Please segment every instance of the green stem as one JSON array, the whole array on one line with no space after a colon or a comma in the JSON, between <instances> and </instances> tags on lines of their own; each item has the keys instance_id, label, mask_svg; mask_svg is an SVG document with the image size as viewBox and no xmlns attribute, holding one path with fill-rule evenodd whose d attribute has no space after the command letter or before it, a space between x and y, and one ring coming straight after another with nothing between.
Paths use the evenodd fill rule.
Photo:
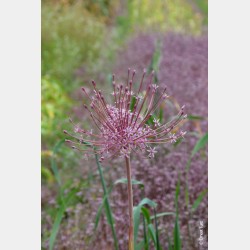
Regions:
<instances>
[{"instance_id":1,"label":"green stem","mask_svg":"<svg viewBox=\"0 0 250 250\"><path fill-rule=\"evenodd\" d=\"M128 188L128 196L129 214L129 250L134 250L134 229L133 212L133 192L132 187L131 174L131 170L130 157L125 157L126 165L127 174Z\"/></svg>"},{"instance_id":2,"label":"green stem","mask_svg":"<svg viewBox=\"0 0 250 250\"><path fill-rule=\"evenodd\" d=\"M97 154L95 154L95 157L98 168L99 174L101 178L102 187L103 187L104 196L107 196L108 194L107 188L106 185L103 174L102 168L98 158ZM112 221L110 226L111 226L112 234L114 239L115 249L117 250L119 249L118 244L118 242L114 226L114 225ZM105 201L105 205L106 211L108 215L111 219L111 222L113 219L112 213L108 198Z\"/></svg>"}]
</instances>

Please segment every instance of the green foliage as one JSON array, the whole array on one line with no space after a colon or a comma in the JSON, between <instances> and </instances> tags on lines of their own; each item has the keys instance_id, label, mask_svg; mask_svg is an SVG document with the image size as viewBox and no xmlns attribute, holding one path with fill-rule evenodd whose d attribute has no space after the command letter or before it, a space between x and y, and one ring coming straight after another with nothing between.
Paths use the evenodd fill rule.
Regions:
<instances>
[{"instance_id":1,"label":"green foliage","mask_svg":"<svg viewBox=\"0 0 250 250\"><path fill-rule=\"evenodd\" d=\"M60 134L61 135L63 130L62 125L67 117L67 113L64 112L71 106L71 101L63 89L58 82L48 77L42 77L42 103L41 116L42 114L41 125L42 139L47 143L51 142L50 146Z\"/></svg>"},{"instance_id":2,"label":"green foliage","mask_svg":"<svg viewBox=\"0 0 250 250\"><path fill-rule=\"evenodd\" d=\"M107 191L107 187L104 178L102 168L99 162L98 157L96 154L96 160L98 167L98 169L102 184L104 192L103 199L101 205L99 206L95 220L95 230L96 230L100 219L103 208L104 207L105 207L105 211L108 222L111 227L114 240L115 244L115 249L118 249L118 243L114 227L114 221L108 197L112 191L115 185L120 184L127 184L127 180L126 178L122 178L114 182L114 183ZM139 185L140 188L144 188L144 184L141 182L136 180L132 180L132 185Z\"/></svg>"},{"instance_id":3,"label":"green foliage","mask_svg":"<svg viewBox=\"0 0 250 250\"><path fill-rule=\"evenodd\" d=\"M102 211L103 208L106 202L108 202L109 204L108 198L113 189L115 185L120 184L127 184L127 180L126 178L122 178L114 182L108 190L107 192L107 186L104 193L101 205L99 206L97 214L95 220L95 229L97 228ZM140 188L144 188L144 184L142 182L135 180L131 179L132 185L139 185ZM100 175L101 181L103 180L105 184L104 176L103 178L103 173L100 174L100 170L99 173ZM104 172L102 170L101 168L101 172ZM110 217L109 215L108 217Z\"/></svg>"},{"instance_id":4,"label":"green foliage","mask_svg":"<svg viewBox=\"0 0 250 250\"><path fill-rule=\"evenodd\" d=\"M174 236L174 250L181 250L181 239L180 234L179 219L178 202L178 200L180 192L180 180L178 177L178 181L176 187L175 203L176 213L175 219Z\"/></svg>"},{"instance_id":5,"label":"green foliage","mask_svg":"<svg viewBox=\"0 0 250 250\"><path fill-rule=\"evenodd\" d=\"M53 154L51 160L51 168L58 185L59 191L59 200L58 204L59 208L57 209L55 219L52 227L50 236L49 241L49 250L53 250L57 235L60 228L60 225L64 216L66 210L68 206L72 200L72 198L74 198L76 193L78 192L79 188L73 187L70 192L69 192L65 195L64 196L64 191L67 187L68 186L65 187L63 186L55 158L55 156L58 152L59 148L61 147L64 142L64 140L62 140L57 143L53 149Z\"/></svg>"},{"instance_id":6,"label":"green foliage","mask_svg":"<svg viewBox=\"0 0 250 250\"><path fill-rule=\"evenodd\" d=\"M206 26L208 23L208 0L194 0L194 1L200 10L203 14L204 18L203 22Z\"/></svg>"},{"instance_id":7,"label":"green foliage","mask_svg":"<svg viewBox=\"0 0 250 250\"><path fill-rule=\"evenodd\" d=\"M159 232L157 224L157 218L164 216L175 215L175 213L171 212L165 212L157 214L156 213L155 209L157 205L155 202L147 198L144 198L138 205L134 207L134 231L135 249L138 250L143 248L144 246L144 249L150 249L150 239L151 239L153 243L156 250L160 250L162 249L160 245L159 238ZM144 238L145 239L141 242L137 243L140 221L140 217L141 213L143 216ZM145 205L150 206L154 211L154 215L152 216L150 215L150 211L149 209L145 207ZM153 224L153 219L155 222L155 227Z\"/></svg>"},{"instance_id":8,"label":"green foliage","mask_svg":"<svg viewBox=\"0 0 250 250\"><path fill-rule=\"evenodd\" d=\"M64 139L62 140L57 143L53 149L53 153L51 159L51 168L52 170L58 185L60 188L62 185L61 178L59 172L59 170L58 170L55 158L55 156L57 153L59 149L65 141Z\"/></svg>"},{"instance_id":9,"label":"green foliage","mask_svg":"<svg viewBox=\"0 0 250 250\"><path fill-rule=\"evenodd\" d=\"M86 10L80 2L70 5L62 5L42 4L42 75L50 75L57 79L59 79L66 89L72 89L72 76L74 71L85 62L89 66L96 63L100 54L105 29L105 25L97 18Z\"/></svg>"},{"instance_id":10,"label":"green foliage","mask_svg":"<svg viewBox=\"0 0 250 250\"><path fill-rule=\"evenodd\" d=\"M192 151L186 166L186 170L188 173L191 163L191 161L195 154L198 152L207 145L208 141L208 133L207 133L201 137L197 142Z\"/></svg>"},{"instance_id":11,"label":"green foliage","mask_svg":"<svg viewBox=\"0 0 250 250\"><path fill-rule=\"evenodd\" d=\"M41 173L42 179L44 182L51 183L54 181L54 178L50 170L47 168L43 166L41 168Z\"/></svg>"},{"instance_id":12,"label":"green foliage","mask_svg":"<svg viewBox=\"0 0 250 250\"><path fill-rule=\"evenodd\" d=\"M59 197L61 198L61 199L59 203L58 202L59 207L56 212L55 219L52 227L50 236L49 241L49 250L53 250L57 235L60 228L60 226L65 214L65 212L67 208L75 197L75 194L79 191L79 187L74 187L76 188L72 188L70 192L67 193L67 195ZM64 193L62 192L66 189L62 188L60 189L60 193Z\"/></svg>"},{"instance_id":13,"label":"green foliage","mask_svg":"<svg viewBox=\"0 0 250 250\"><path fill-rule=\"evenodd\" d=\"M150 216L150 210L144 206L147 205L155 209L157 205L155 202L147 198L143 198L138 205L133 207L134 221L134 241L135 241L134 245L136 250L143 249L141 248L149 249L150 243L150 238L153 242L156 250L161 249L159 241L159 234L157 226L157 218L164 216L172 216L176 214L172 212L165 212L157 214L156 213L152 216ZM105 188L105 190L101 205L99 206L95 220L95 228L96 230L102 213L102 211L106 204L110 204L108 198L112 191L115 185L122 184L127 184L127 178L121 178L113 183L109 189ZM141 214L143 215L144 225L144 240L138 243L137 242L138 235L139 231L139 226L141 222ZM115 222L114 222L112 213L110 209L106 209L105 211L107 219L110 225L114 226ZM143 189L145 185L141 182L136 180L132 180L132 184L138 186ZM155 229L152 223L153 219L155 222ZM104 180L103 175L99 173L102 179ZM115 242L117 237L113 235Z\"/></svg>"},{"instance_id":14,"label":"green foliage","mask_svg":"<svg viewBox=\"0 0 250 250\"><path fill-rule=\"evenodd\" d=\"M139 231L140 218L141 210L143 206L147 204L148 205L152 207L156 207L156 203L151 200L147 198L144 198L136 207L135 205L133 209L134 217L134 235L135 247L137 243L138 229Z\"/></svg>"},{"instance_id":15,"label":"green foliage","mask_svg":"<svg viewBox=\"0 0 250 250\"><path fill-rule=\"evenodd\" d=\"M192 206L192 212L195 212L196 210L199 206L203 199L206 195L207 193L207 189L204 190L199 194L197 198L194 202Z\"/></svg>"},{"instance_id":16,"label":"green foliage","mask_svg":"<svg viewBox=\"0 0 250 250\"><path fill-rule=\"evenodd\" d=\"M181 245L180 230L179 224L178 217L179 219L178 215L177 213L175 221L174 234L174 250L181 250Z\"/></svg>"},{"instance_id":17,"label":"green foliage","mask_svg":"<svg viewBox=\"0 0 250 250\"><path fill-rule=\"evenodd\" d=\"M208 142L208 133L207 133L202 137L200 139L196 144L191 154L191 158L200 150L205 147L205 146Z\"/></svg>"},{"instance_id":18,"label":"green foliage","mask_svg":"<svg viewBox=\"0 0 250 250\"><path fill-rule=\"evenodd\" d=\"M194 8L190 2L183 0L134 0L129 0L127 3L128 10L127 15L117 17L118 28L120 28L119 35L123 37L127 34L132 32L137 29L144 30L168 31L187 32L197 34L201 33L202 29L203 21L204 17L202 13Z\"/></svg>"},{"instance_id":19,"label":"green foliage","mask_svg":"<svg viewBox=\"0 0 250 250\"><path fill-rule=\"evenodd\" d=\"M151 220L165 216L172 215L172 216L176 214L173 212L161 212L163 213L159 213L153 216L150 216L150 220Z\"/></svg>"},{"instance_id":20,"label":"green foliage","mask_svg":"<svg viewBox=\"0 0 250 250\"><path fill-rule=\"evenodd\" d=\"M187 176L188 173L190 168L192 159L196 153L197 153L207 145L208 141L208 133L207 133L201 137L197 142L194 147L192 151L186 166L186 181L185 196L186 206L189 207L189 192ZM199 196L193 205L192 210L195 211L205 195L204 191L200 194L201 196L201 197Z\"/></svg>"},{"instance_id":21,"label":"green foliage","mask_svg":"<svg viewBox=\"0 0 250 250\"><path fill-rule=\"evenodd\" d=\"M49 241L49 250L53 250L54 245L55 243L56 237L58 233L62 219L64 215L65 209L64 205L63 207L62 205L58 210L51 232L50 238Z\"/></svg>"}]
</instances>

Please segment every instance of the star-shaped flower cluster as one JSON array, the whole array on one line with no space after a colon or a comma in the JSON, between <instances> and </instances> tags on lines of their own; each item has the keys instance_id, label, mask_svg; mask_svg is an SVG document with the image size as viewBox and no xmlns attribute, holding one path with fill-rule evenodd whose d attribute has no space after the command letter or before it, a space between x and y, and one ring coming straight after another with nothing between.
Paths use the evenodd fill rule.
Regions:
<instances>
[{"instance_id":1,"label":"star-shaped flower cluster","mask_svg":"<svg viewBox=\"0 0 250 250\"><path fill-rule=\"evenodd\" d=\"M74 140L66 140L73 148L83 152L88 155L93 152L100 155L101 160L116 156L129 157L131 153L148 153L148 158L153 158L156 152L155 147L151 148L152 144L167 143L172 143L177 141L177 139L184 136L186 132L175 133L171 133L180 123L186 116L184 115L183 106L176 117L172 121L161 124L158 118L152 117L160 106L168 97L165 89L160 93L157 92L159 86L152 83L153 75L153 71L146 84L144 84L145 70L142 76L140 83L136 90L134 82L135 70L130 80L130 70L128 70L128 76L127 83L123 84L117 84L113 74L113 93L112 91L113 102L109 104L101 91L97 89L96 83L92 80L93 89L90 95L83 87L82 89L90 104L84 106L90 117L95 128L95 132L92 130L85 130L71 120L69 121L73 124L75 133L70 133L64 130L64 133L71 136ZM154 121L149 123L151 119Z\"/></svg>"}]
</instances>

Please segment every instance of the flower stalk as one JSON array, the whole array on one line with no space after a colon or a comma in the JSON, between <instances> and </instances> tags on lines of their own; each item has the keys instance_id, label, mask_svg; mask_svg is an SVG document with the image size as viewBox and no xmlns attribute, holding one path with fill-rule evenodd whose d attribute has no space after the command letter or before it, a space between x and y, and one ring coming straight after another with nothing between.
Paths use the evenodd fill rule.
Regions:
<instances>
[{"instance_id":1,"label":"flower stalk","mask_svg":"<svg viewBox=\"0 0 250 250\"><path fill-rule=\"evenodd\" d=\"M134 227L133 210L133 194L132 185L131 172L131 168L130 157L125 157L126 165L127 176L127 180L128 184L127 183L128 192L128 196L129 214L129 241L128 245L129 245L128 249L130 250L134 250Z\"/></svg>"}]
</instances>

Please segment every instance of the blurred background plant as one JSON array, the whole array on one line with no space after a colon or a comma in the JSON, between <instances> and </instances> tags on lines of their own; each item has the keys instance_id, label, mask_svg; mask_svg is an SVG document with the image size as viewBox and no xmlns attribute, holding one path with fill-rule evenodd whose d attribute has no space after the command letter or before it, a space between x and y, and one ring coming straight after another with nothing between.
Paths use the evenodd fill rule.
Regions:
<instances>
[{"instance_id":1,"label":"blurred background plant","mask_svg":"<svg viewBox=\"0 0 250 250\"><path fill-rule=\"evenodd\" d=\"M207 22L208 0L94 0L42 0L42 70L41 75L42 93L42 149L42 249L114 249L115 238L111 224L115 227L119 250L126 249L127 239L123 237L127 231L126 222L127 218L126 185L116 185L108 199L110 211L100 209L98 225L94 225L98 209L106 196L100 180L104 180L107 190L118 179L125 177L124 169L119 160L108 163L101 169L104 175L100 176L100 169L93 160L87 161L64 145L63 141L66 136L61 132L69 126L68 119L69 115L77 120L84 126L85 116L81 106L83 97L80 91L81 86L87 86L92 78L108 91L111 86L111 76L114 72L122 81L128 67L136 69L139 75L143 68L156 71L155 83L168 86L171 98L168 106L163 108L159 116L169 119L182 104L187 106L188 119L185 125L189 132L185 140L173 146L159 149L159 157L150 162L137 158L133 158L135 168L133 172L134 178L144 184L143 192L139 187L135 192L135 207L146 197L154 203L146 202L141 210L142 215L139 220L138 243L144 238L144 243L140 245L141 249L199 249L197 240L198 236L197 222L202 218L207 228L207 62ZM167 212L174 213L176 216L159 216L156 224L148 216L154 217L154 207L157 203L156 214ZM179 186L178 197L175 196ZM178 215L175 211L178 204Z\"/></svg>"}]
</instances>

